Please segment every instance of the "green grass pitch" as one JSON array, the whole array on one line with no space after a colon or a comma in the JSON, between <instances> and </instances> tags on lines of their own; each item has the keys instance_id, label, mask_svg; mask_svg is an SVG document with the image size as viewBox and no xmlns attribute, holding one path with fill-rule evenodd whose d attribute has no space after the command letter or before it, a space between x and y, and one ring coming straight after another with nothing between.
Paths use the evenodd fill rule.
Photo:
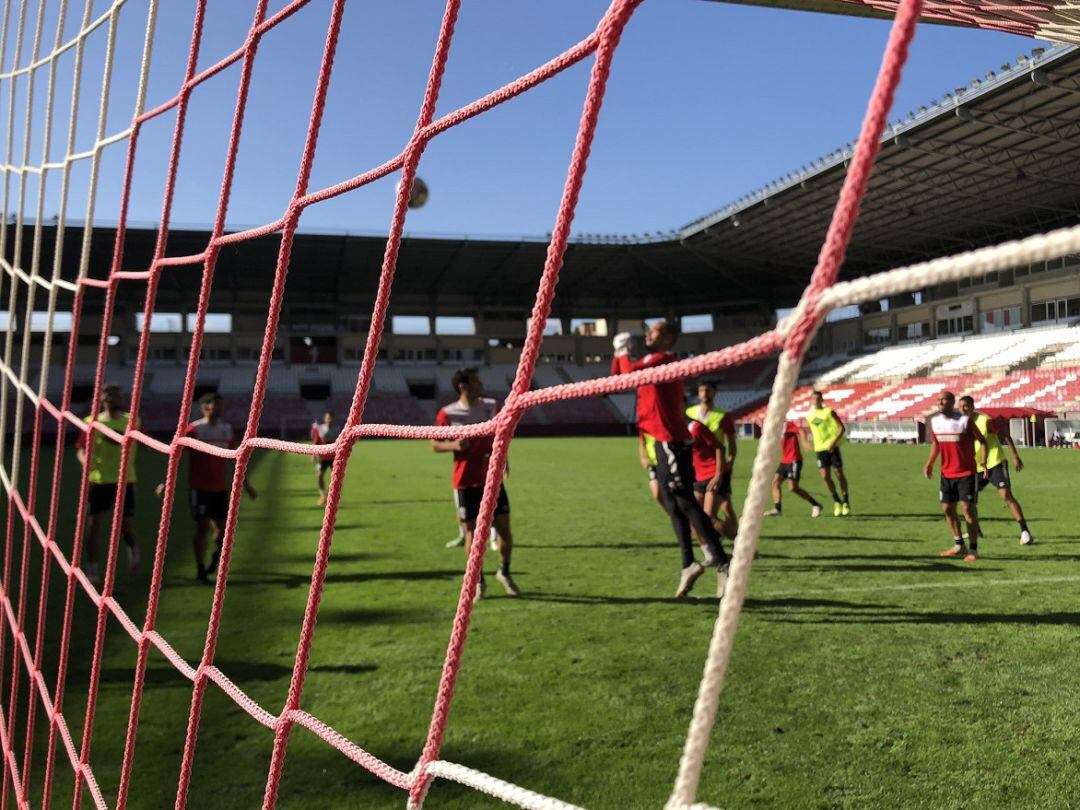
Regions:
<instances>
[{"instance_id":1,"label":"green grass pitch","mask_svg":"<svg viewBox=\"0 0 1080 810\"><path fill-rule=\"evenodd\" d=\"M988 536L976 565L936 558L949 543L933 483L921 478L926 447L846 446L854 515L811 519L803 502L787 495L784 518L767 519L699 796L722 807L1063 807L1080 805L1080 702L1080 633L1077 487L1080 453L1030 449L1014 482L1038 543L1020 548L1016 528L994 493L980 503ZM489 596L475 612L442 756L531 789L592 808L660 808L673 781L717 608L706 579L699 583L700 599L674 601L679 556L667 520L650 498L632 439L516 440L511 451L515 575L525 597L511 601L489 575ZM449 456L433 454L425 442L361 442L351 459L302 707L399 769L412 769L426 733L464 564L464 552L443 547L456 531L449 489ZM321 518L310 459L258 452L250 475L261 496L243 503L216 661L223 671L265 708L277 714L286 697ZM261 802L272 736L210 684L205 702L189 807L255 807ZM190 683L152 652L137 749L130 807L161 808L173 803L191 691ZM292 733L280 796L280 807L403 808L405 798L298 726ZM158 630L192 663L201 653L212 590L193 582L189 519L182 489L170 539ZM135 646L115 621L110 621L91 763L111 805L115 795L130 698ZM89 667L92 608L80 595L65 715L79 740ZM156 532L161 462L145 449L139 457L139 524L145 553ZM427 808L497 807L502 803L459 785L436 781ZM149 570L148 553L138 577L120 576L118 599L141 625ZM67 466L59 541L70 548L76 466ZM63 595L53 568L47 641L56 644ZM45 728L37 723L31 804L40 800ZM58 807L70 802L72 770L61 752L54 795ZM754 447L743 442L736 478L736 502L741 505ZM8 712L12 639L5 633L2 704ZM22 560L21 523L17 519L11 551L14 580ZM803 481L820 499L825 490L811 467ZM40 547L31 547L31 584L40 576ZM24 709L13 725L20 752L24 741ZM35 622L37 589L30 587L28 621ZM57 663L53 654L44 667L51 688Z\"/></svg>"}]
</instances>

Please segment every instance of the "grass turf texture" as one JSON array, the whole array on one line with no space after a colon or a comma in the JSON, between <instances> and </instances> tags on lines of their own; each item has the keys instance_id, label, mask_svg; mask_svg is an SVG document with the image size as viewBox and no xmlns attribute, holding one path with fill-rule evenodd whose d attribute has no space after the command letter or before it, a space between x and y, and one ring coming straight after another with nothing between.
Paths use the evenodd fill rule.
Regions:
<instances>
[{"instance_id":1,"label":"grass turf texture","mask_svg":"<svg viewBox=\"0 0 1080 810\"><path fill-rule=\"evenodd\" d=\"M784 517L767 519L699 797L725 807L1059 807L1080 805L1077 705L1078 655L1077 453L1031 449L1014 481L1038 543L1021 549L1017 529L993 492L981 499L987 537L976 565L936 558L949 543L933 483L920 477L927 448L847 445L844 450L855 514L811 520L806 504L786 492ZM526 596L511 601L494 580L495 554L488 553L489 596L475 612L442 756L540 792L595 808L661 807L672 785L717 608L708 577L698 584L699 600L674 601L679 557L666 518L651 500L630 438L515 441L509 485L517 544L513 571ZM448 480L450 461L419 442L363 442L352 456L302 706L376 755L407 772L417 759L429 720L464 563L463 550L443 548L455 532ZM286 698L321 517L310 460L268 453L256 455L250 476L260 498L244 501L215 663L251 697L275 714ZM261 801L273 735L208 685L189 807L256 807ZM191 683L151 651L130 804L141 809L172 805L191 693ZM403 807L404 793L378 780L298 726L291 737L279 802L282 807ZM181 489L170 539L158 629L190 663L200 658L212 591L193 582L189 519ZM135 645L110 619L91 763L109 802L114 801L130 699ZM138 625L142 623L150 553L160 507L151 493L162 468L154 453L140 453L138 509L145 564L135 579L120 574L118 598ZM79 594L65 717L80 740L94 615L88 599ZM500 807L502 803L452 783L437 780L425 806L436 808ZM69 549L77 467L66 467L59 542ZM61 573L53 567L47 642L56 646L63 600ZM31 804L40 802L46 728L37 723ZM72 770L61 750L53 799L62 807L70 801ZM754 446L743 442L735 489L741 507ZM3 709L8 710L12 641L5 625ZM21 522L14 520L12 579L17 582L22 550ZM803 483L825 503L823 486L811 467ZM31 585L40 577L40 547L31 545ZM27 624L34 627L37 589L30 587ZM57 670L54 651L44 669L51 690ZM21 753L25 723L21 708L14 725Z\"/></svg>"}]
</instances>

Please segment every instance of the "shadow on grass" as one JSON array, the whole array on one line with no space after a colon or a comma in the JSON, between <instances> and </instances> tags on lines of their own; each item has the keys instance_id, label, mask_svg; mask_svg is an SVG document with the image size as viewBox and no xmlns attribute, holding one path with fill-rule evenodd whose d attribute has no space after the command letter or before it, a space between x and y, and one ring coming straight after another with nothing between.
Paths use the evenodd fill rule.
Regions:
<instances>
[{"instance_id":1,"label":"shadow on grass","mask_svg":"<svg viewBox=\"0 0 1080 810\"><path fill-rule=\"evenodd\" d=\"M953 625L976 624L1014 624L1080 626L1080 612L1014 613L966 613L962 609L955 612L944 613L938 612L884 611L870 615L845 613L835 614L809 614L800 618L775 618L767 621L818 624L938 624Z\"/></svg>"},{"instance_id":2,"label":"shadow on grass","mask_svg":"<svg viewBox=\"0 0 1080 810\"><path fill-rule=\"evenodd\" d=\"M924 541L912 538L897 538L854 535L827 535L821 534L813 535L806 534L802 535L770 536L763 535L762 539L768 541L807 541L814 540L837 541L860 541L894 543L915 543Z\"/></svg>"},{"instance_id":3,"label":"shadow on grass","mask_svg":"<svg viewBox=\"0 0 1080 810\"><path fill-rule=\"evenodd\" d=\"M252 682L263 681L272 681L291 678L293 669L291 664L286 665L267 662L241 661L226 659L215 659L214 664L220 670L232 681L239 686ZM149 687L165 687L192 683L182 672L170 666L153 666L146 669L145 683ZM372 664L322 664L310 666L308 671L317 672L356 675L376 671L378 667ZM106 667L101 670L102 681L106 683L118 683L132 682L134 675L134 667Z\"/></svg>"}]
</instances>

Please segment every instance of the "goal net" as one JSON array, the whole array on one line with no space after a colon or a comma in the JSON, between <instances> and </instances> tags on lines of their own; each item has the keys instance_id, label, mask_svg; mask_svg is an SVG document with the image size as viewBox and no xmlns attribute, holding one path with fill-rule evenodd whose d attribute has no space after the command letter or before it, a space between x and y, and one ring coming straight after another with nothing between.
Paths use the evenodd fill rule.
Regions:
<instances>
[{"instance_id":1,"label":"goal net","mask_svg":"<svg viewBox=\"0 0 1080 810\"><path fill-rule=\"evenodd\" d=\"M403 793L410 807L420 807L435 779L452 780L527 808L566 808L568 804L440 758L486 543L471 545L426 740L417 740L417 765L408 773L398 770L302 708L306 677L346 468L355 441L366 436L436 439L494 436L493 451L476 531L483 538L489 530L508 446L525 411L545 403L630 390L643 384L693 377L779 352L780 361L745 503L735 553L668 808L697 807L697 786L748 582L780 434L805 349L825 316L834 309L938 283L1080 252L1080 226L838 284L838 275L918 17L926 17L1060 40L1075 39L1074 12L1048 4L906 0L865 4L896 13L877 80L819 259L797 309L777 327L741 344L633 374L530 390L608 80L621 34L642 0L615 0L583 40L525 75L460 108L435 115L460 3L447 0L414 130L395 157L333 185L313 189L310 182L346 2L332 1L303 150L297 160L295 190L275 221L239 232L225 232L242 130L262 38L308 4L294 0L270 15L267 0L258 0L249 30L227 57L209 67L197 68L207 25L207 0L196 1L189 56L172 98L151 109L145 108L159 3L116 0L95 15L93 2L5 0L0 23L0 131L4 134L0 293L7 318L0 372L0 478L8 504L0 584L0 670L10 673L8 694L0 696L0 743L4 772L1 798L29 806L36 721L48 718L43 804L57 779L72 778L77 801L86 792L97 807L126 806L139 748L140 715L151 648L193 684L175 805L186 806L207 689L218 689L265 729L274 742L267 766L264 806L276 805L290 737L298 724ZM490 422L465 427L393 426L364 421L408 206L408 194L427 145L442 132L515 98L583 60L592 65L577 133L517 372L503 411ZM306 209L394 174L400 177L368 336L345 427L334 444L316 446L257 437L296 229ZM282 706L261 707L214 664L245 471L255 450L335 458L287 700ZM275 234L279 245L250 411L238 448L228 451L185 436L195 389L216 262L222 252ZM75 438L100 433L121 444L121 471L136 445L165 456L167 475L145 615L129 616L113 596L122 519L111 523L100 588L85 574L82 548L89 478L83 470L78 505L60 502L63 455ZM235 461L220 562L201 658L185 661L156 628L180 457L186 447ZM240 74L211 236L198 255L169 255L167 249L187 108L206 82L235 64ZM86 422L71 410L80 321L88 291L105 298L91 400L97 403L104 384L117 291L123 285L138 285L145 300L130 397L131 423L122 435L99 421ZM200 283L176 431L171 441L160 441L138 428L157 293L163 277L183 267L195 268ZM95 775L91 754L106 632L126 632L137 652L118 792L104 796ZM143 128L166 115L175 118L153 259L147 266L125 270L125 235L133 194L141 182L137 162ZM77 739L63 701L76 600L91 604L96 614L85 715ZM108 274L97 278L88 272L98 193L106 185L119 196L118 226ZM62 633L48 641L60 663L52 682L43 673L50 576L64 582ZM145 27L138 71L126 76L113 69L121 17ZM46 224L46 182L60 182L53 227ZM103 48L101 75L90 76L86 53L92 42ZM102 153L113 144L125 151L121 169L107 170ZM58 517L65 511L78 514L73 536L59 536ZM70 194L75 169L87 173L85 200ZM53 357L53 334L70 333L65 357ZM78 149L77 128L94 126L91 148ZM65 251L78 250L77 274L65 278ZM39 571L31 571L29 548L36 543L45 559ZM62 396L49 399L50 375L63 374ZM38 580L39 604L27 605L32 578ZM117 487L116 516L123 515L124 487ZM129 109L116 110L116 97L135 100ZM31 323L37 317L43 340L33 341ZM70 323L58 328L57 312L70 312Z\"/></svg>"}]
</instances>

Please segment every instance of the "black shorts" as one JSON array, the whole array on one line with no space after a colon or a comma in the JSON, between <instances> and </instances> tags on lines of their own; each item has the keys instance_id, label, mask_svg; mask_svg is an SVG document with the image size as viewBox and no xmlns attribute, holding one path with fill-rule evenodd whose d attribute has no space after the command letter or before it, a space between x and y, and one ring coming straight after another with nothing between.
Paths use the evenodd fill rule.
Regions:
<instances>
[{"instance_id":1,"label":"black shorts","mask_svg":"<svg viewBox=\"0 0 1080 810\"><path fill-rule=\"evenodd\" d=\"M330 470L334 464L333 459L321 457L316 459L316 467L319 472Z\"/></svg>"},{"instance_id":2,"label":"black shorts","mask_svg":"<svg viewBox=\"0 0 1080 810\"><path fill-rule=\"evenodd\" d=\"M1004 461L994 467L989 469L987 476L979 475L978 480L978 489L981 491L991 484L998 490L1011 489L1011 482L1009 472L1008 463Z\"/></svg>"},{"instance_id":3,"label":"black shorts","mask_svg":"<svg viewBox=\"0 0 1080 810\"><path fill-rule=\"evenodd\" d=\"M801 477L802 461L798 461L790 463L782 463L777 467L776 474L780 476L782 480L790 480L798 483Z\"/></svg>"},{"instance_id":4,"label":"black shorts","mask_svg":"<svg viewBox=\"0 0 1080 810\"><path fill-rule=\"evenodd\" d=\"M114 508L118 484L96 484L90 483L87 502L89 515L93 516L104 513L111 512ZM125 488L123 511L123 517L132 517L135 513L135 485L128 483Z\"/></svg>"},{"instance_id":5,"label":"black shorts","mask_svg":"<svg viewBox=\"0 0 1080 810\"><path fill-rule=\"evenodd\" d=\"M478 516L484 490L482 486L454 490L455 505L457 506L459 519L468 522L475 522ZM504 486L500 485L500 489L494 513L496 515L504 515L510 513L510 503Z\"/></svg>"},{"instance_id":6,"label":"black shorts","mask_svg":"<svg viewBox=\"0 0 1080 810\"><path fill-rule=\"evenodd\" d=\"M830 451L821 451L816 453L817 461L817 465L819 469L831 467L841 471L843 466L842 457L839 448L835 448Z\"/></svg>"},{"instance_id":7,"label":"black shorts","mask_svg":"<svg viewBox=\"0 0 1080 810\"><path fill-rule=\"evenodd\" d=\"M974 474L960 478L951 478L940 477L940 501L945 504L961 502L969 502L973 504L977 502L978 487L977 482L978 476Z\"/></svg>"},{"instance_id":8,"label":"black shorts","mask_svg":"<svg viewBox=\"0 0 1080 810\"><path fill-rule=\"evenodd\" d=\"M189 490L189 503L192 517L197 521L202 518L208 518L217 522L223 522L227 519L228 511L228 491L215 491Z\"/></svg>"},{"instance_id":9,"label":"black shorts","mask_svg":"<svg viewBox=\"0 0 1080 810\"><path fill-rule=\"evenodd\" d=\"M718 496L722 499L730 498L731 494L731 472L726 473L722 473L717 489L715 491ZM707 478L695 482L693 486L694 491L703 493L707 492L708 486L711 479Z\"/></svg>"},{"instance_id":10,"label":"black shorts","mask_svg":"<svg viewBox=\"0 0 1080 810\"><path fill-rule=\"evenodd\" d=\"M693 466L692 444L688 442L664 442L656 441L656 448L658 463L656 468L658 481L669 492L681 495L692 501L695 478Z\"/></svg>"}]
</instances>

